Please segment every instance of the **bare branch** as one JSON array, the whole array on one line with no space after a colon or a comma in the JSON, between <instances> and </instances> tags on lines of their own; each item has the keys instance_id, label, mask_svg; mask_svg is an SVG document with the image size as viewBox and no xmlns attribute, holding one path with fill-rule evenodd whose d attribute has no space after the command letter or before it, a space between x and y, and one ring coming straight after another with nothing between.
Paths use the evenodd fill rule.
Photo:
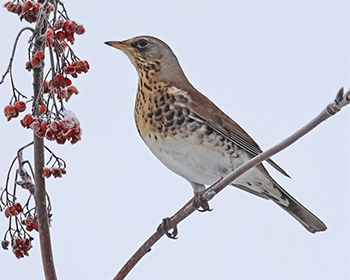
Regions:
<instances>
[{"instance_id":1,"label":"bare branch","mask_svg":"<svg viewBox=\"0 0 350 280\"><path fill-rule=\"evenodd\" d=\"M18 41L21 35L25 30L30 30L34 35L35 30L33 28L29 27L24 27L26 28L21 29L17 35L15 41L11 57L10 58L10 59L7 70L5 72L2 77L1 81L0 82L0 86L3 83L5 78L10 71L11 70L14 57Z\"/></svg>"},{"instance_id":2,"label":"bare branch","mask_svg":"<svg viewBox=\"0 0 350 280\"><path fill-rule=\"evenodd\" d=\"M255 157L240 167L235 170L227 176L215 183L202 194L202 201L207 202L215 197L214 196L245 172L267 159L286 148L295 142L331 116L340 111L340 109L350 103L350 89L344 96L342 87L337 94L336 99L323 110L318 116L292 135L278 144ZM151 250L151 248L166 232L156 231L135 253L122 268L115 277L114 280L119 280L124 279L131 270L145 254ZM194 198L193 198L172 217L168 221L168 226L176 231L176 226L196 210L194 203Z\"/></svg>"}]
</instances>

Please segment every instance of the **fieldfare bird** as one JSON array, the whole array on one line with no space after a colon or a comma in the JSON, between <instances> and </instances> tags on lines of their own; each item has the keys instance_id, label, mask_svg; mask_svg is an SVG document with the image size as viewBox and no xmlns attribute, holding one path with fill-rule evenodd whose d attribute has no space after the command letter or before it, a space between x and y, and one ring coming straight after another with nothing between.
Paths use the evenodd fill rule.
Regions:
<instances>
[{"instance_id":1,"label":"fieldfare bird","mask_svg":"<svg viewBox=\"0 0 350 280\"><path fill-rule=\"evenodd\" d=\"M147 36L141 36L123 41L110 41L105 43L122 51L128 56L138 73L139 79L134 113L137 129L143 140L156 157L168 168L188 181L192 186L195 195L201 194L205 189L205 185L210 185L222 178L255 156L262 152L258 145L239 125L223 112L212 102L193 87L186 77L176 57L168 45L155 37ZM268 173L263 164L259 164L236 179L232 185L263 198L270 199L290 214L308 230L312 233L326 230L325 224L296 200L277 183ZM286 172L273 161L269 159L266 161L283 174L287 176Z\"/></svg>"}]
</instances>

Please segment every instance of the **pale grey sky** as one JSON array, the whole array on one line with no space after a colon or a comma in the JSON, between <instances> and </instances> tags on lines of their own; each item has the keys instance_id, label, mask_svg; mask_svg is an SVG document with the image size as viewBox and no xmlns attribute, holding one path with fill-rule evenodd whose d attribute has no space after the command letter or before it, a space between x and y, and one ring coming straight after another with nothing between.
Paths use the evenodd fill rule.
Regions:
<instances>
[{"instance_id":1,"label":"pale grey sky","mask_svg":"<svg viewBox=\"0 0 350 280\"><path fill-rule=\"evenodd\" d=\"M83 129L82 141L75 145L58 146L51 142L46 144L67 161L67 174L61 179L48 179L47 185L53 206L52 241L58 279L111 279L135 251L155 230L163 218L172 215L192 197L192 188L187 182L164 167L151 153L138 135L133 121L133 108L137 84L137 74L129 59L122 53L103 44L104 41L126 39L139 35L153 35L167 42L174 51L191 83L235 120L265 149L288 136L318 114L335 96L340 87L349 88L349 52L350 46L349 1L133 1L100 2L67 1L66 6L71 19L83 23L86 29L85 35L76 38L74 49L78 56L89 61L92 70L73 82L81 93L72 97L67 107L75 112ZM344 110L274 158L293 178L288 180L270 168L273 176L284 188L326 223L328 231L312 235L275 204L231 187L227 188L210 203L214 211L207 213L195 213L179 225L179 239L175 241L163 237L129 275L127 279L267 279L271 280L284 279L349 279L350 247L350 178L350 131L349 127L350 107ZM39 251L38 233L32 233L35 238L29 258L17 260L11 252L0 250L0 274L2 279L44 279ZM31 132L21 128L17 119L7 123L5 117L0 116L0 188L5 182L7 169L18 148L31 141ZM0 74L5 71L17 31L26 24L2 8L0 30L1 37ZM27 32L21 40L15 61L15 78L20 89L31 95L31 74L25 71ZM3 108L11 96L9 79L0 88L0 103ZM0 216L0 237L7 229L7 220ZM25 156L32 156L29 149Z\"/></svg>"}]
</instances>

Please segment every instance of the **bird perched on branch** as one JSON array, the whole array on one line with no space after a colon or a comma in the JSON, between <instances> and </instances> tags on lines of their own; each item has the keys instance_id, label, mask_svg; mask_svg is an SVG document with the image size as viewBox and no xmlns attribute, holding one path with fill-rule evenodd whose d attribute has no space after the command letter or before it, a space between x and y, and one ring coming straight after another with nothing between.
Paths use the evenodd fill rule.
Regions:
<instances>
[{"instance_id":1,"label":"bird perched on branch","mask_svg":"<svg viewBox=\"0 0 350 280\"><path fill-rule=\"evenodd\" d=\"M138 132L146 144L153 153L164 165L177 174L189 181L193 188L194 194L198 196L205 190L205 185L211 185L257 155L262 152L257 144L239 125L223 112L212 102L193 87L184 74L176 57L168 45L159 39L149 36L141 36L123 41L110 41L105 43L122 51L128 56L138 73L139 79L134 114ZM232 185L266 199L270 199L290 214L308 230L312 233L326 230L325 224L296 200L277 183L268 173L263 164L259 164L236 179ZM283 174L287 176L289 175L273 161L269 159L266 161ZM206 203L200 206L205 210L210 209Z\"/></svg>"}]
</instances>

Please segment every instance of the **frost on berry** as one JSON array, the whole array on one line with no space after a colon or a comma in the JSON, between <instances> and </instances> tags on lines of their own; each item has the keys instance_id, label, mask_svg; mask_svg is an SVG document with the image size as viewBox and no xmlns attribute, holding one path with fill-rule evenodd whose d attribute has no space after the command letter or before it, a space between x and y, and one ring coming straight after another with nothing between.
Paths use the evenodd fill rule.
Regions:
<instances>
[{"instance_id":1,"label":"frost on berry","mask_svg":"<svg viewBox=\"0 0 350 280\"><path fill-rule=\"evenodd\" d=\"M45 33L45 36L48 37L53 37L54 36L54 32L53 29L50 28L49 27Z\"/></svg>"},{"instance_id":2,"label":"frost on berry","mask_svg":"<svg viewBox=\"0 0 350 280\"><path fill-rule=\"evenodd\" d=\"M23 127L27 128L31 127L30 126L36 119L35 120L31 114L27 114L24 118L24 119L19 122L21 123Z\"/></svg>"},{"instance_id":3,"label":"frost on berry","mask_svg":"<svg viewBox=\"0 0 350 280\"><path fill-rule=\"evenodd\" d=\"M10 121L14 116L14 118L18 116L18 112L15 107L16 106L8 105L6 107L5 105L4 112L5 116L6 116L8 121Z\"/></svg>"}]
</instances>

